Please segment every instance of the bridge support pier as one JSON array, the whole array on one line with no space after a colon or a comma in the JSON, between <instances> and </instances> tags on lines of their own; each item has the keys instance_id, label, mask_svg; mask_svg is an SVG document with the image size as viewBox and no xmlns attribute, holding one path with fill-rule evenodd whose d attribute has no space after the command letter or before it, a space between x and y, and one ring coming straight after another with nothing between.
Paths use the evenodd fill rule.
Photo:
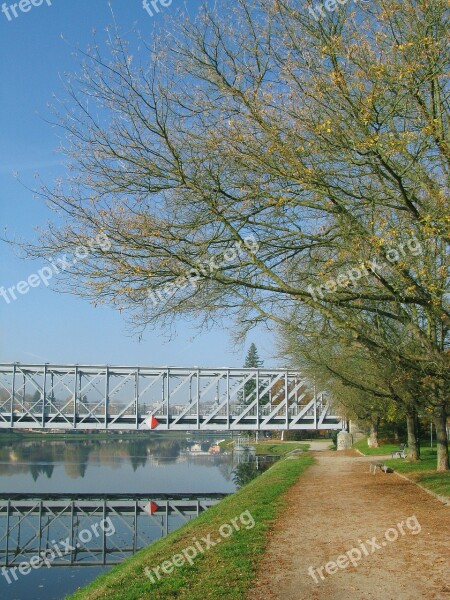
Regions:
<instances>
[{"instance_id":1,"label":"bridge support pier","mask_svg":"<svg viewBox=\"0 0 450 600\"><path fill-rule=\"evenodd\" d=\"M351 433L345 431L341 431L337 436L337 450L346 450L351 449L353 442L353 437Z\"/></svg>"}]
</instances>

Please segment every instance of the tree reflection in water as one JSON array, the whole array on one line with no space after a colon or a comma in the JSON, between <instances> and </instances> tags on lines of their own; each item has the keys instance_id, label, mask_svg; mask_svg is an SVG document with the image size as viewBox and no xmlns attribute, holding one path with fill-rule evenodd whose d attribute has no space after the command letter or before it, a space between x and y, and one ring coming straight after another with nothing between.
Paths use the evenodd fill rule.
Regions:
<instances>
[{"instance_id":1,"label":"tree reflection in water","mask_svg":"<svg viewBox=\"0 0 450 600\"><path fill-rule=\"evenodd\" d=\"M238 463L232 471L233 481L238 488L241 488L268 469L279 457L267 456L255 456L255 454L247 452L240 454Z\"/></svg>"},{"instance_id":2,"label":"tree reflection in water","mask_svg":"<svg viewBox=\"0 0 450 600\"><path fill-rule=\"evenodd\" d=\"M233 481L238 488L242 487L258 476L259 472L257 468L255 462L239 463L233 471Z\"/></svg>"},{"instance_id":3,"label":"tree reflection in water","mask_svg":"<svg viewBox=\"0 0 450 600\"><path fill-rule=\"evenodd\" d=\"M49 436L44 440L20 440L3 443L0 435L0 476L15 475L19 473L30 473L35 482L41 476L52 477L56 465L63 465L66 475L71 479L84 478L91 464L101 464L118 470L125 461L129 461L134 472L145 467L149 460L162 461L166 464L177 462L181 456L188 456L190 460L194 458L197 464L209 467L218 467L226 480L231 480L232 462L219 455L198 456L188 451L190 443L184 438L137 439L127 439L95 440L95 433L92 440L52 440ZM201 446L202 450L207 452L210 446L216 444L214 440L203 440Z\"/></svg>"}]
</instances>

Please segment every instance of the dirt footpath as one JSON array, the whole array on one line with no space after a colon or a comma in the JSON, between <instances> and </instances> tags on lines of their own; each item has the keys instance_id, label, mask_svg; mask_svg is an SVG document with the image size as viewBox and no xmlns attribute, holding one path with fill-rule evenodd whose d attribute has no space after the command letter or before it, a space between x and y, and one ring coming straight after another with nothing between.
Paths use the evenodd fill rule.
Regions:
<instances>
[{"instance_id":1,"label":"dirt footpath","mask_svg":"<svg viewBox=\"0 0 450 600\"><path fill-rule=\"evenodd\" d=\"M351 451L340 453L326 451L314 453L317 463L306 472L288 494L288 506L271 534L268 550L260 565L258 580L247 596L247 600L277 599L284 600L359 600L366 599L389 600L450 600L450 508L398 476L379 472L375 475L369 474L369 464L375 457L359 457Z\"/></svg>"}]
</instances>

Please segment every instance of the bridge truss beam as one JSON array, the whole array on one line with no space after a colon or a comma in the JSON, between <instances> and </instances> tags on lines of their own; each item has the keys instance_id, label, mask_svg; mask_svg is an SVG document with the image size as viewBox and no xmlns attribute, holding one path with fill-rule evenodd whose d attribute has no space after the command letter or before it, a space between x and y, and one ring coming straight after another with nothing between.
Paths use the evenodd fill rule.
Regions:
<instances>
[{"instance_id":1,"label":"bridge truss beam","mask_svg":"<svg viewBox=\"0 0 450 600\"><path fill-rule=\"evenodd\" d=\"M166 367L162 368L82 365L36 365L16 363L0 365L0 428L64 430L181 430L298 430L343 429L343 420L333 413L325 394L312 391L304 377L296 371L273 369L247 369L225 368L215 369Z\"/></svg>"}]
</instances>

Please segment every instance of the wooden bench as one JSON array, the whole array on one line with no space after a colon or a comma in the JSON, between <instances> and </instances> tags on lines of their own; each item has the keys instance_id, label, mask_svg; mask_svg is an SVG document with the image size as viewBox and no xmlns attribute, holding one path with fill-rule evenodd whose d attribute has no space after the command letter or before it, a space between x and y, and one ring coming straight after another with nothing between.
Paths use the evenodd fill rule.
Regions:
<instances>
[{"instance_id":1,"label":"wooden bench","mask_svg":"<svg viewBox=\"0 0 450 600\"><path fill-rule=\"evenodd\" d=\"M394 458L401 458L405 459L407 455L406 453L407 445L408 444L401 444L399 449L394 451L391 454L393 459Z\"/></svg>"}]
</instances>

